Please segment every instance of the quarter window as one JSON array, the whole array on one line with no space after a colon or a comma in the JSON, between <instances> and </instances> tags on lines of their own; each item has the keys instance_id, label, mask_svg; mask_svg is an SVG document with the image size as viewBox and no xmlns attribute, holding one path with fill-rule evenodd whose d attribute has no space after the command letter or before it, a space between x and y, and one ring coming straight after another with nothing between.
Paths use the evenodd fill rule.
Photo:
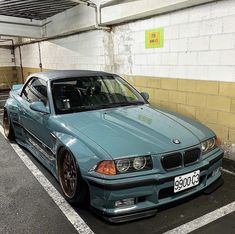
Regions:
<instances>
[{"instance_id":1,"label":"quarter window","mask_svg":"<svg viewBox=\"0 0 235 234\"><path fill-rule=\"evenodd\" d=\"M37 101L42 101L46 106L48 102L47 93L47 87L46 82L38 78L32 78L22 92L22 98L31 103Z\"/></svg>"}]
</instances>

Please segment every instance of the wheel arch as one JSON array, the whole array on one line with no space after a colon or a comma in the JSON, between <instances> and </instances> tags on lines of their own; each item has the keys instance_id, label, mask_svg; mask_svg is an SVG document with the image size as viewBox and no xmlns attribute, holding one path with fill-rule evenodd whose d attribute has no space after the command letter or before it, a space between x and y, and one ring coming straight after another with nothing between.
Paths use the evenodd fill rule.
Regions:
<instances>
[{"instance_id":1,"label":"wheel arch","mask_svg":"<svg viewBox=\"0 0 235 234\"><path fill-rule=\"evenodd\" d=\"M57 148L56 157L56 174L58 181L59 179L59 166L60 154L62 150L67 150L74 158L76 162L76 165L83 180L88 184L88 182L87 182L83 173L83 171L80 166L80 164L78 160L78 157L75 156L73 152L72 152L70 148L69 148L65 145L61 145Z\"/></svg>"},{"instance_id":2,"label":"wheel arch","mask_svg":"<svg viewBox=\"0 0 235 234\"><path fill-rule=\"evenodd\" d=\"M58 180L58 181L60 180L59 177L59 166L60 154L62 150L68 151L74 158L78 172L81 178L82 187L83 186L85 186L87 191L87 201L89 200L90 202L90 189L89 184L85 177L83 175L81 171L79 163L77 159L74 155L72 151L67 147L64 145L60 145L57 150L56 163L56 172Z\"/></svg>"},{"instance_id":3,"label":"wheel arch","mask_svg":"<svg viewBox=\"0 0 235 234\"><path fill-rule=\"evenodd\" d=\"M61 133L54 133L57 139L55 152L56 162L56 166L58 162L57 162L60 151L65 148L66 149L70 151L76 160L79 166L80 171L83 176L84 177L88 175L91 168L102 160L104 160L104 158L102 158L102 154L99 152L95 152L91 149L81 140L69 134L63 133L59 132Z\"/></svg>"}]
</instances>

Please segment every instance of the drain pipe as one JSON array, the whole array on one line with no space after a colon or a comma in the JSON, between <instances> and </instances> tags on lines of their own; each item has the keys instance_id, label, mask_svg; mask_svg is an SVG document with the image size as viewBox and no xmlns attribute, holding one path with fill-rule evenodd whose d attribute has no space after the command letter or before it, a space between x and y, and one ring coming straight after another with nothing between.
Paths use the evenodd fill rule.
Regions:
<instances>
[{"instance_id":1,"label":"drain pipe","mask_svg":"<svg viewBox=\"0 0 235 234\"><path fill-rule=\"evenodd\" d=\"M22 59L21 46L19 46L19 53L20 61L21 73L22 79L22 83L24 83L24 73L23 68Z\"/></svg>"},{"instance_id":2,"label":"drain pipe","mask_svg":"<svg viewBox=\"0 0 235 234\"><path fill-rule=\"evenodd\" d=\"M15 51L15 47L13 39L8 39L11 41L12 47L12 53L14 57L14 63L16 67L16 60Z\"/></svg>"},{"instance_id":3,"label":"drain pipe","mask_svg":"<svg viewBox=\"0 0 235 234\"><path fill-rule=\"evenodd\" d=\"M95 28L98 29L104 30L111 31L111 28L106 26L102 26L101 23L101 5L99 4L95 4L95 8L96 20Z\"/></svg>"},{"instance_id":4,"label":"drain pipe","mask_svg":"<svg viewBox=\"0 0 235 234\"><path fill-rule=\"evenodd\" d=\"M110 31L111 29L110 27L104 26L101 24L101 1L99 0L89 1L75 0L71 0L74 2L85 5L91 7L95 9L95 13L96 17L95 22L95 28L97 29ZM95 1L99 2L97 3L93 2Z\"/></svg>"},{"instance_id":5,"label":"drain pipe","mask_svg":"<svg viewBox=\"0 0 235 234\"><path fill-rule=\"evenodd\" d=\"M41 73L42 71L43 67L42 69L42 63L41 50L40 42L38 42L38 46L39 56L39 66Z\"/></svg>"}]
</instances>

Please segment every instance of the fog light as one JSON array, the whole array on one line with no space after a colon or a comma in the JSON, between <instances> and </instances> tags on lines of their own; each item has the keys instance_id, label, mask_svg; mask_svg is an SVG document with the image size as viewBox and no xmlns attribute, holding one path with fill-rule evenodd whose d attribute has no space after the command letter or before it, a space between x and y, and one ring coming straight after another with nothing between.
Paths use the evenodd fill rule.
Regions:
<instances>
[{"instance_id":1,"label":"fog light","mask_svg":"<svg viewBox=\"0 0 235 234\"><path fill-rule=\"evenodd\" d=\"M213 169L212 176L215 176L218 172L219 174L220 168L221 167L218 168L214 170Z\"/></svg>"},{"instance_id":2,"label":"fog light","mask_svg":"<svg viewBox=\"0 0 235 234\"><path fill-rule=\"evenodd\" d=\"M127 199L119 200L115 202L115 207L119 207L130 206L135 205L136 202L134 201L137 199L133 198L129 198Z\"/></svg>"}]
</instances>

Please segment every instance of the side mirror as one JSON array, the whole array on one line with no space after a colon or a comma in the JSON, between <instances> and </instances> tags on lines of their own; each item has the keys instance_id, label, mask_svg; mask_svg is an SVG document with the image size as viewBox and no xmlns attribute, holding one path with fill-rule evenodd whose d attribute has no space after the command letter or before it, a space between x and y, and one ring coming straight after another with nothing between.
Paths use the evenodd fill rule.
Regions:
<instances>
[{"instance_id":1,"label":"side mirror","mask_svg":"<svg viewBox=\"0 0 235 234\"><path fill-rule=\"evenodd\" d=\"M149 94L146 92L142 92L140 93L143 98L148 101L149 99Z\"/></svg>"},{"instance_id":2,"label":"side mirror","mask_svg":"<svg viewBox=\"0 0 235 234\"><path fill-rule=\"evenodd\" d=\"M30 104L30 108L35 111L38 112L45 114L49 114L50 113L48 109L43 103L44 102L38 101L36 102L34 102Z\"/></svg>"}]
</instances>

